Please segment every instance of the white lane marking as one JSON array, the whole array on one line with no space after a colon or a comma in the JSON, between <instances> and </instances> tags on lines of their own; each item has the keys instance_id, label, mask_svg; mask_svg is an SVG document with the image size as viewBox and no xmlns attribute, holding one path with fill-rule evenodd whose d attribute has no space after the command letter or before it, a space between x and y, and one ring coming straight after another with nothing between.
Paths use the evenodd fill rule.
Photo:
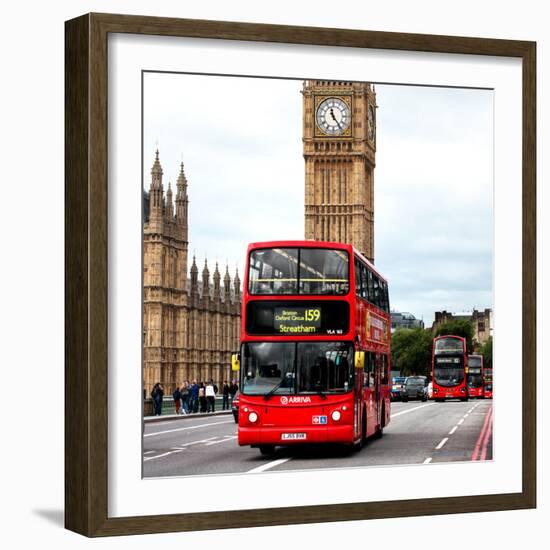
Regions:
<instances>
[{"instance_id":1,"label":"white lane marking","mask_svg":"<svg viewBox=\"0 0 550 550\"><path fill-rule=\"evenodd\" d=\"M463 418L459 420L457 424L457 425L461 425L464 421L464 418Z\"/></svg>"},{"instance_id":2,"label":"white lane marking","mask_svg":"<svg viewBox=\"0 0 550 550\"><path fill-rule=\"evenodd\" d=\"M289 458L284 458L275 460L264 464L258 467L252 469L247 472L248 473L258 473L263 472L274 467L284 463L290 460L291 457L287 457Z\"/></svg>"},{"instance_id":3,"label":"white lane marking","mask_svg":"<svg viewBox=\"0 0 550 550\"><path fill-rule=\"evenodd\" d=\"M432 461L432 457L430 457L426 459L425 460L423 463L424 464L428 464Z\"/></svg>"},{"instance_id":4,"label":"white lane marking","mask_svg":"<svg viewBox=\"0 0 550 550\"><path fill-rule=\"evenodd\" d=\"M225 438L221 440L217 441L210 442L205 444L205 446L209 446L228 441L230 441L237 438L237 436L225 436Z\"/></svg>"},{"instance_id":5,"label":"white lane marking","mask_svg":"<svg viewBox=\"0 0 550 550\"><path fill-rule=\"evenodd\" d=\"M167 430L145 434L144 434L143 438L149 437L156 436L168 433L190 430L211 426L220 425L228 423L234 423L234 420L228 420L226 421L209 423L192 426Z\"/></svg>"},{"instance_id":6,"label":"white lane marking","mask_svg":"<svg viewBox=\"0 0 550 550\"><path fill-rule=\"evenodd\" d=\"M464 419L468 417L469 415L467 412L463 417Z\"/></svg>"},{"instance_id":7,"label":"white lane marking","mask_svg":"<svg viewBox=\"0 0 550 550\"><path fill-rule=\"evenodd\" d=\"M217 436L214 436L207 438L191 442L187 443L183 443L178 447L183 449L189 446L197 444L204 443L211 441L211 440L216 439Z\"/></svg>"},{"instance_id":8,"label":"white lane marking","mask_svg":"<svg viewBox=\"0 0 550 550\"><path fill-rule=\"evenodd\" d=\"M436 450L438 450L442 448L448 440L448 438L444 438L436 447Z\"/></svg>"},{"instance_id":9,"label":"white lane marking","mask_svg":"<svg viewBox=\"0 0 550 550\"><path fill-rule=\"evenodd\" d=\"M148 457L144 458L144 462L167 456L173 453L175 451L172 451L159 455L151 457Z\"/></svg>"},{"instance_id":10,"label":"white lane marking","mask_svg":"<svg viewBox=\"0 0 550 550\"><path fill-rule=\"evenodd\" d=\"M148 450L150 451L145 451L144 454L150 454L156 452L153 450Z\"/></svg>"},{"instance_id":11,"label":"white lane marking","mask_svg":"<svg viewBox=\"0 0 550 550\"><path fill-rule=\"evenodd\" d=\"M453 427L451 431L450 431L448 435L451 435L457 430L458 426L459 425L457 425Z\"/></svg>"},{"instance_id":12,"label":"white lane marking","mask_svg":"<svg viewBox=\"0 0 550 550\"><path fill-rule=\"evenodd\" d=\"M390 418L392 418L405 414L418 410L422 408L427 407L433 405L433 403L428 403L430 404L427 404L416 407L399 412L392 415L391 416Z\"/></svg>"}]
</instances>

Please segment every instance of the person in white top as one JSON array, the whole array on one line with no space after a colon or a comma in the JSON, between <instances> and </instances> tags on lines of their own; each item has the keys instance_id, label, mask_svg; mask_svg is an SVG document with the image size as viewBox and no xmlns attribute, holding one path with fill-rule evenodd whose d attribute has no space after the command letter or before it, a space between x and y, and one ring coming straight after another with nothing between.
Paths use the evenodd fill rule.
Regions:
<instances>
[{"instance_id":1,"label":"person in white top","mask_svg":"<svg viewBox=\"0 0 550 550\"><path fill-rule=\"evenodd\" d=\"M214 383L212 379L211 379L206 386L205 394L207 401L207 412L215 412L215 397L217 392L217 388Z\"/></svg>"}]
</instances>

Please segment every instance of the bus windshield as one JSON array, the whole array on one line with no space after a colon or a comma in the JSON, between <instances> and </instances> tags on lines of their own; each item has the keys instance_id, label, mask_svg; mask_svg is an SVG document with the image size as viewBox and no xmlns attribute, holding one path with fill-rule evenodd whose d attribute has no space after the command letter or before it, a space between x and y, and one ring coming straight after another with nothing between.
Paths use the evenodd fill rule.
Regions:
<instances>
[{"instance_id":1,"label":"bus windshield","mask_svg":"<svg viewBox=\"0 0 550 550\"><path fill-rule=\"evenodd\" d=\"M455 338L442 338L435 341L435 353L449 353L454 354L458 353L462 354L464 352L463 341L459 339Z\"/></svg>"},{"instance_id":2,"label":"bus windshield","mask_svg":"<svg viewBox=\"0 0 550 550\"><path fill-rule=\"evenodd\" d=\"M286 294L323 295L344 295L349 291L349 260L347 251L316 248L274 248L253 250L250 254L248 279L249 283L249 293L256 295Z\"/></svg>"},{"instance_id":3,"label":"bus windshield","mask_svg":"<svg viewBox=\"0 0 550 550\"><path fill-rule=\"evenodd\" d=\"M477 388L482 387L483 384L482 379L482 375L480 374L469 373L468 376L468 387L471 388Z\"/></svg>"},{"instance_id":4,"label":"bus windshield","mask_svg":"<svg viewBox=\"0 0 550 550\"><path fill-rule=\"evenodd\" d=\"M468 356L468 366L471 367L481 367L482 363L481 357L479 356Z\"/></svg>"},{"instance_id":5,"label":"bus windshield","mask_svg":"<svg viewBox=\"0 0 550 550\"><path fill-rule=\"evenodd\" d=\"M353 365L353 346L346 342L263 342L261 343L244 343L242 349L242 393L249 395L261 395L272 394L276 395L328 393L345 393L353 387L354 374Z\"/></svg>"},{"instance_id":6,"label":"bus windshield","mask_svg":"<svg viewBox=\"0 0 550 550\"><path fill-rule=\"evenodd\" d=\"M459 385L464 381L464 366L460 358L458 357L449 358L451 357L436 357L434 365L434 378L436 383L441 386L445 386L449 387Z\"/></svg>"}]
</instances>

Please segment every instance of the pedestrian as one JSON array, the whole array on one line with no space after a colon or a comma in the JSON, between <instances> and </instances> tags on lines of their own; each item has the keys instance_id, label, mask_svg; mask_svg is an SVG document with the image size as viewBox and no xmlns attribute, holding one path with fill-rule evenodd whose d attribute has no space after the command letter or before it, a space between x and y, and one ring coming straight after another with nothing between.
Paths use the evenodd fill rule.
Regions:
<instances>
[{"instance_id":1,"label":"pedestrian","mask_svg":"<svg viewBox=\"0 0 550 550\"><path fill-rule=\"evenodd\" d=\"M202 413L206 413L207 411L207 405L206 390L204 382L200 382L198 390L198 395L200 407L200 412Z\"/></svg>"},{"instance_id":2,"label":"pedestrian","mask_svg":"<svg viewBox=\"0 0 550 550\"><path fill-rule=\"evenodd\" d=\"M173 393L173 396L175 408L175 412L176 414L180 414L181 400L181 395L180 390L176 385L176 387Z\"/></svg>"},{"instance_id":3,"label":"pedestrian","mask_svg":"<svg viewBox=\"0 0 550 550\"><path fill-rule=\"evenodd\" d=\"M181 407L181 414L187 414L189 411L189 385L188 381L185 381L180 389Z\"/></svg>"},{"instance_id":4,"label":"pedestrian","mask_svg":"<svg viewBox=\"0 0 550 550\"><path fill-rule=\"evenodd\" d=\"M190 388L190 412L197 413L199 408L199 386L196 380L193 380L192 384Z\"/></svg>"},{"instance_id":5,"label":"pedestrian","mask_svg":"<svg viewBox=\"0 0 550 550\"><path fill-rule=\"evenodd\" d=\"M235 379L233 379L231 384L229 388L230 402L230 406L232 406L233 401L238 390L238 386Z\"/></svg>"},{"instance_id":6,"label":"pedestrian","mask_svg":"<svg viewBox=\"0 0 550 550\"><path fill-rule=\"evenodd\" d=\"M222 410L230 409L229 408L229 391L230 389L228 384L227 381L223 381L222 392L223 397L222 402Z\"/></svg>"},{"instance_id":7,"label":"pedestrian","mask_svg":"<svg viewBox=\"0 0 550 550\"><path fill-rule=\"evenodd\" d=\"M211 378L205 389L205 393L207 401L207 412L215 412L215 399L217 391L217 387Z\"/></svg>"},{"instance_id":8,"label":"pedestrian","mask_svg":"<svg viewBox=\"0 0 550 550\"><path fill-rule=\"evenodd\" d=\"M162 413L162 406L164 393L164 389L162 385L158 381L153 387L151 392L151 396L153 401L154 409L154 415L159 417Z\"/></svg>"}]
</instances>

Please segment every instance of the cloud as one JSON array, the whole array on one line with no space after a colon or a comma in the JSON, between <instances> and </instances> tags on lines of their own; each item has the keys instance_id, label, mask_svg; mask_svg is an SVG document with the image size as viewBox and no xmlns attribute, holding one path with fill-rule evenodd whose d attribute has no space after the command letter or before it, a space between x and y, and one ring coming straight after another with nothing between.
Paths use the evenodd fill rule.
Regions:
<instances>
[{"instance_id":1,"label":"cloud","mask_svg":"<svg viewBox=\"0 0 550 550\"><path fill-rule=\"evenodd\" d=\"M377 85L377 152L375 176L375 263L390 282L392 307L423 317L430 324L436 309L458 310L492 307L493 175L493 99L491 91L403 86ZM246 244L263 240L304 238L304 166L302 154L302 81L148 73L144 80L144 183L148 189L150 168L158 141L165 180L175 184L182 159L189 183L189 250L199 257L239 266L242 273Z\"/></svg>"}]
</instances>

